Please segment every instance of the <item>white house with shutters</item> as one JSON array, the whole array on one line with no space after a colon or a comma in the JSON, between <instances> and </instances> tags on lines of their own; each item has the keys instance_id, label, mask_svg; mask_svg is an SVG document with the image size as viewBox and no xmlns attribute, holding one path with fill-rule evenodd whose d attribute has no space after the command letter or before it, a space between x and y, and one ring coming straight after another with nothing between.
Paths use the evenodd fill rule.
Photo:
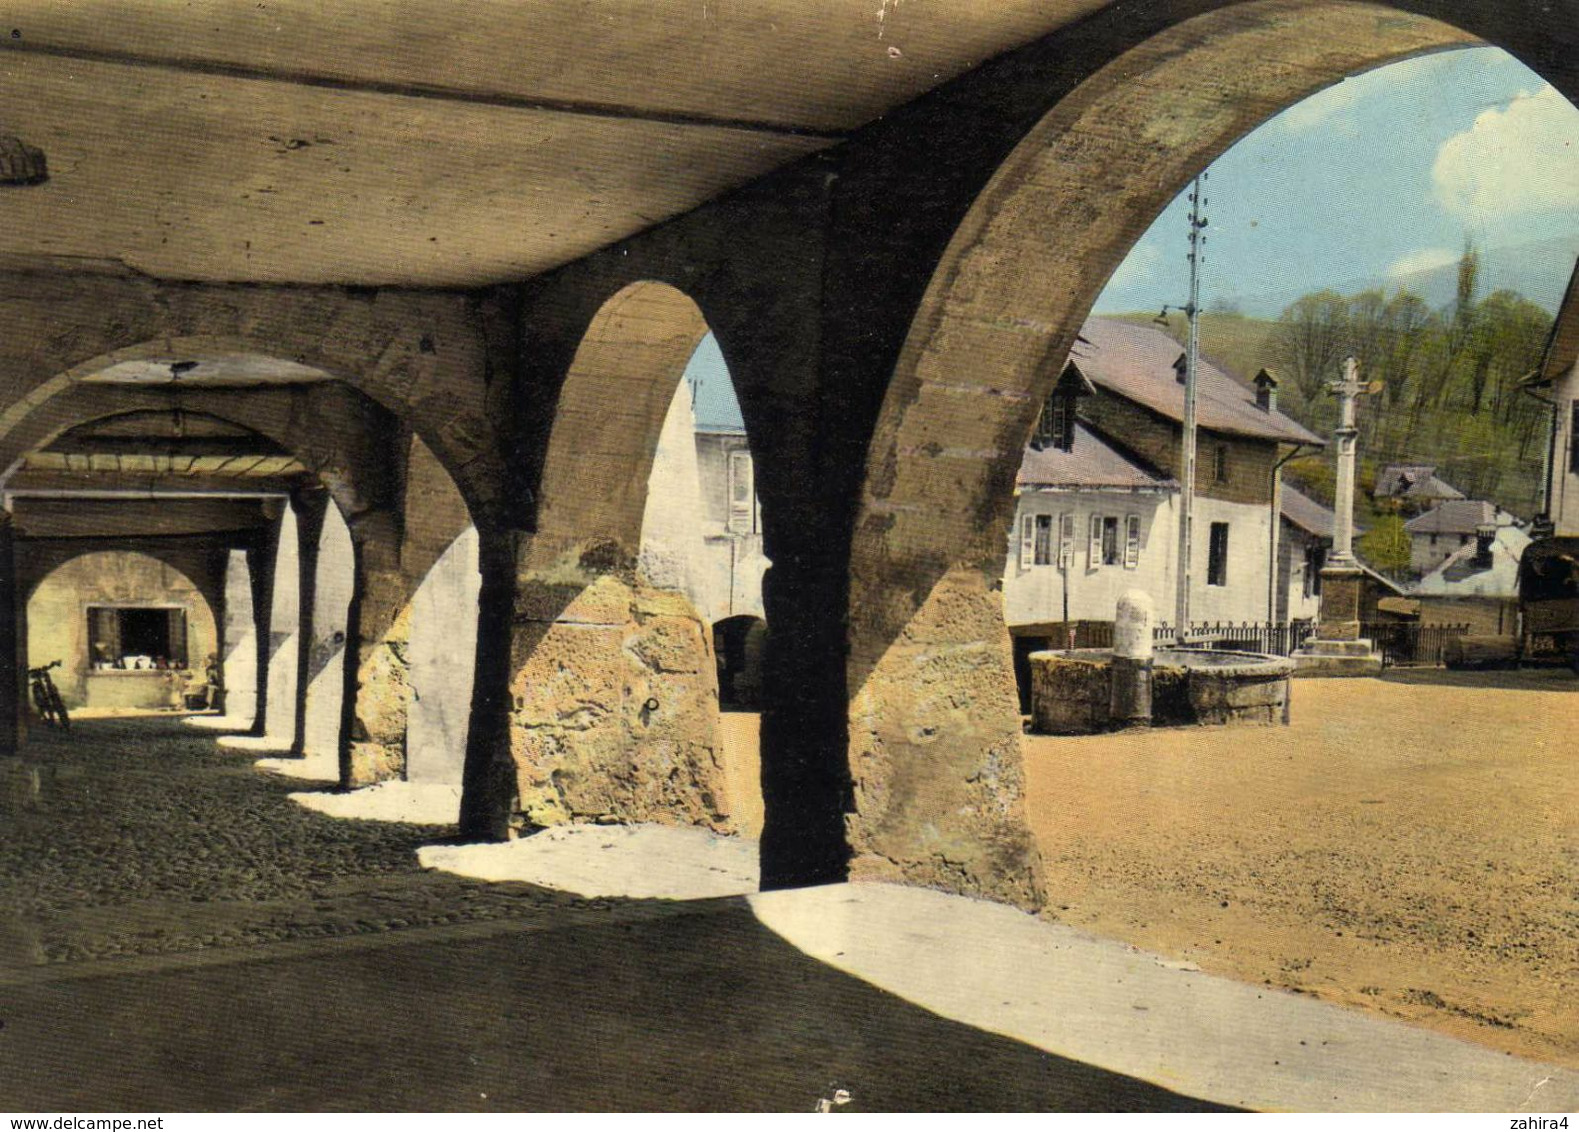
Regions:
<instances>
[{"instance_id":1,"label":"white house with shutters","mask_svg":"<svg viewBox=\"0 0 1579 1132\"><path fill-rule=\"evenodd\" d=\"M1005 618L1017 636L1054 639L1068 623L1113 621L1117 600L1126 590L1141 589L1152 596L1159 620L1173 621L1176 607L1180 488L1174 474L1182 444L1183 388L1179 346L1168 335L1152 328L1096 318L1086 324L1025 452L1016 482L1016 511L1003 582ZM1198 432L1191 599L1191 622L1285 620L1291 615L1289 571L1277 568L1285 550L1282 493L1276 489L1280 458L1301 450L1318 451L1323 442L1276 408L1276 378L1264 373L1248 386L1205 361L1198 367Z\"/></svg>"},{"instance_id":2,"label":"white house with shutters","mask_svg":"<svg viewBox=\"0 0 1579 1132\"><path fill-rule=\"evenodd\" d=\"M1006 618L1011 626L1111 619L1119 597L1130 588L1144 589L1157 600L1160 614L1172 606L1161 599L1173 592L1178 490L1177 482L1124 451L1082 423L1075 422L1069 448L1050 444L1028 448L1017 479L1016 547L1006 572L1004 594Z\"/></svg>"}]
</instances>

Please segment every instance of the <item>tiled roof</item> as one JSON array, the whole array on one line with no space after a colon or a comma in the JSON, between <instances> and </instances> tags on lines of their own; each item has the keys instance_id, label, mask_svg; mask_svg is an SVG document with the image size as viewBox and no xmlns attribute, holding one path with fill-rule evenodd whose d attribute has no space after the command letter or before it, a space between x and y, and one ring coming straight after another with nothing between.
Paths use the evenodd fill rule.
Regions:
<instances>
[{"instance_id":1,"label":"tiled roof","mask_svg":"<svg viewBox=\"0 0 1579 1132\"><path fill-rule=\"evenodd\" d=\"M1071 449L1067 451L1051 446L1043 448L1026 447L1017 478L1019 488L1131 489L1178 490L1176 481L1115 446L1083 422L1076 421Z\"/></svg>"},{"instance_id":2,"label":"tiled roof","mask_svg":"<svg viewBox=\"0 0 1579 1132\"><path fill-rule=\"evenodd\" d=\"M1179 344L1161 330L1104 319L1091 319L1084 325L1069 360L1091 384L1142 405L1174 421L1183 421L1184 388L1173 365L1182 352ZM1254 390L1202 359L1197 368L1197 420L1200 426L1219 432L1290 443L1321 445L1323 440L1278 410L1263 410L1256 405Z\"/></svg>"},{"instance_id":3,"label":"tiled roof","mask_svg":"<svg viewBox=\"0 0 1579 1132\"><path fill-rule=\"evenodd\" d=\"M1407 522L1404 529L1412 534L1474 534L1480 526L1498 522L1498 509L1491 503L1486 501L1457 499L1447 501Z\"/></svg>"},{"instance_id":4,"label":"tiled roof","mask_svg":"<svg viewBox=\"0 0 1579 1132\"><path fill-rule=\"evenodd\" d=\"M1281 489L1280 507L1283 518L1310 534L1322 538L1332 538L1334 533L1335 511L1317 502L1288 484L1284 484Z\"/></svg>"},{"instance_id":5,"label":"tiled roof","mask_svg":"<svg viewBox=\"0 0 1579 1132\"><path fill-rule=\"evenodd\" d=\"M1489 564L1477 563L1478 542L1472 542L1460 548L1417 584L1414 593L1425 596L1513 598L1517 596L1517 580L1519 559L1531 540L1527 534L1515 527L1506 526L1499 529L1491 544Z\"/></svg>"},{"instance_id":6,"label":"tiled roof","mask_svg":"<svg viewBox=\"0 0 1579 1132\"><path fill-rule=\"evenodd\" d=\"M1379 498L1401 498L1447 500L1464 499L1463 493L1435 476L1435 465L1393 464L1384 467L1377 477L1374 495Z\"/></svg>"}]
</instances>

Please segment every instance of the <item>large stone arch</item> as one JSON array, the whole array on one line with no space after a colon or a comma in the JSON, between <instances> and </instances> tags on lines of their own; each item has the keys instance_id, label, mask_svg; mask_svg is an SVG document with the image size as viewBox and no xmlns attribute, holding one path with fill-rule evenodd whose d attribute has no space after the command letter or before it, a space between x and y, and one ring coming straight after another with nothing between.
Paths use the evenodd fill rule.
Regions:
<instances>
[{"instance_id":1,"label":"large stone arch","mask_svg":"<svg viewBox=\"0 0 1579 1132\"><path fill-rule=\"evenodd\" d=\"M707 626L683 593L653 584L640 566L642 526L655 449L686 364L709 327L692 298L668 284L648 280L629 284L606 299L589 320L559 389L537 487L534 522L517 555L514 635L510 646L511 752L517 822L531 826L583 820L651 821L729 828L718 740L716 673Z\"/></svg>"},{"instance_id":2,"label":"large stone arch","mask_svg":"<svg viewBox=\"0 0 1579 1132\"><path fill-rule=\"evenodd\" d=\"M1469 32L1417 13L1468 14L1467 26L1499 20L1466 4L1301 3L1256 0L1233 5L1201 5L1097 69L1036 119L970 204L930 277L886 388L866 463L850 558L849 642L850 758L855 810L847 823L854 873L905 879L1037 907L1043 899L1037 854L1021 810L1020 727L999 592L1014 474L1037 411L1095 298L1135 239L1190 178L1244 134L1279 111L1345 76L1407 56L1475 42Z\"/></svg>"},{"instance_id":3,"label":"large stone arch","mask_svg":"<svg viewBox=\"0 0 1579 1132\"><path fill-rule=\"evenodd\" d=\"M344 382L328 382L245 390L210 388L153 388L130 385L94 384L74 380L50 385L51 395L33 398L27 413L12 413L0 427L0 483L11 474L28 454L53 442L76 427L133 414L178 411L242 427L290 452L321 481L347 518L390 506L395 492L386 443L396 420Z\"/></svg>"},{"instance_id":4,"label":"large stone arch","mask_svg":"<svg viewBox=\"0 0 1579 1132\"><path fill-rule=\"evenodd\" d=\"M154 360L191 361L246 356L276 359L316 371L355 389L422 437L454 480L478 522L489 522L507 510L497 427L508 394L507 383L494 378L508 369L509 320L488 296L415 291L182 284L110 275L0 275L0 437L65 389L119 363Z\"/></svg>"}]
</instances>

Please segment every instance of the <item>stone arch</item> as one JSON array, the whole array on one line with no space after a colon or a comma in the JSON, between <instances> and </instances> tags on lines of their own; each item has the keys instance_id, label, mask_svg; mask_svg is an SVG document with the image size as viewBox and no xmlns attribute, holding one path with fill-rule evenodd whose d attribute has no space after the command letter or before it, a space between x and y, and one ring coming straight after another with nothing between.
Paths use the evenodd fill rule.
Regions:
<instances>
[{"instance_id":1,"label":"stone arch","mask_svg":"<svg viewBox=\"0 0 1579 1132\"><path fill-rule=\"evenodd\" d=\"M850 766L857 810L847 822L853 873L906 879L1037 907L1043 900L1038 858L1022 813L1020 735L1009 642L998 595L1015 470L1041 404L1103 284L1147 225L1194 175L1257 124L1345 76L1409 56L1474 43L1471 33L1418 13L1486 20L1468 4L1389 4L1255 0L1218 6L1165 26L1098 69L1034 121L973 200L931 275L897 358L869 448L851 551L849 615Z\"/></svg>"},{"instance_id":2,"label":"stone arch","mask_svg":"<svg viewBox=\"0 0 1579 1132\"><path fill-rule=\"evenodd\" d=\"M535 562L578 545L601 544L620 557L636 558L653 456L673 394L688 361L709 328L699 306L683 292L665 283L646 280L629 284L605 301L593 316L572 359L560 393L540 482L533 539Z\"/></svg>"},{"instance_id":3,"label":"stone arch","mask_svg":"<svg viewBox=\"0 0 1579 1132\"><path fill-rule=\"evenodd\" d=\"M501 316L489 299L444 293L238 286L210 287L106 276L26 277L0 284L5 306L0 356L0 440L18 423L67 387L108 368L128 362L263 358L315 371L351 386L423 437L457 483L478 521L499 517L507 505L497 433L503 383L490 380L502 363ZM91 317L69 320L61 311L91 310Z\"/></svg>"},{"instance_id":4,"label":"stone arch","mask_svg":"<svg viewBox=\"0 0 1579 1132\"><path fill-rule=\"evenodd\" d=\"M29 413L12 415L0 435L0 481L9 476L25 456L83 425L138 413L180 412L207 417L246 429L292 453L320 479L348 518L389 505L392 489L381 444L393 422L389 415L350 386L339 382L255 390L244 393L206 388L165 391L121 385L96 385L69 380L33 402Z\"/></svg>"},{"instance_id":5,"label":"stone arch","mask_svg":"<svg viewBox=\"0 0 1579 1132\"><path fill-rule=\"evenodd\" d=\"M582 820L650 821L731 828L719 754L716 675L709 630L685 593L653 583L641 565L641 540L655 452L687 363L709 328L698 305L669 284L648 280L627 285L607 299L590 319L566 372L549 434L536 503L536 523L517 556L515 633L511 646L511 753L517 822L533 827Z\"/></svg>"},{"instance_id":6,"label":"stone arch","mask_svg":"<svg viewBox=\"0 0 1579 1132\"><path fill-rule=\"evenodd\" d=\"M76 549L53 556L53 561L36 562L37 576L26 592L26 634L24 652L30 665L58 659L63 662L56 681L69 706L148 707L181 707L186 687L185 672L202 672L203 658L219 646L218 611L210 582L204 575L200 558L154 547L132 549ZM96 676L93 672L88 609L97 606L170 609L180 610L185 668L177 671L132 675ZM112 692L97 705L87 686L96 679Z\"/></svg>"}]
</instances>

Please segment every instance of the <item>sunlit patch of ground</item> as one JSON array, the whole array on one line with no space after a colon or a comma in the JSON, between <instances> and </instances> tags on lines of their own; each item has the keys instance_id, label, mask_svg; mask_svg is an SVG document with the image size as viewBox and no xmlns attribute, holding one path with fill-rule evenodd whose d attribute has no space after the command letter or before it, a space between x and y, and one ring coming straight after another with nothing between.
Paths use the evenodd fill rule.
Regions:
<instances>
[{"instance_id":1,"label":"sunlit patch of ground","mask_svg":"<svg viewBox=\"0 0 1579 1132\"><path fill-rule=\"evenodd\" d=\"M678 900L695 900L757 892L758 884L758 846L754 840L717 836L702 828L660 826L574 825L551 828L509 843L425 846L417 852L420 862L427 867L485 881L518 881L588 897L621 897Z\"/></svg>"},{"instance_id":2,"label":"sunlit patch of ground","mask_svg":"<svg viewBox=\"0 0 1579 1132\"><path fill-rule=\"evenodd\" d=\"M1047 867L1052 912L1058 919L1223 973L1403 1018L1501 1049L1579 1066L1579 684L1566 672L1455 674L1432 670L1372 679L1296 681L1293 723L1289 728L1175 729L1082 738L1027 738L1028 807Z\"/></svg>"}]
</instances>

